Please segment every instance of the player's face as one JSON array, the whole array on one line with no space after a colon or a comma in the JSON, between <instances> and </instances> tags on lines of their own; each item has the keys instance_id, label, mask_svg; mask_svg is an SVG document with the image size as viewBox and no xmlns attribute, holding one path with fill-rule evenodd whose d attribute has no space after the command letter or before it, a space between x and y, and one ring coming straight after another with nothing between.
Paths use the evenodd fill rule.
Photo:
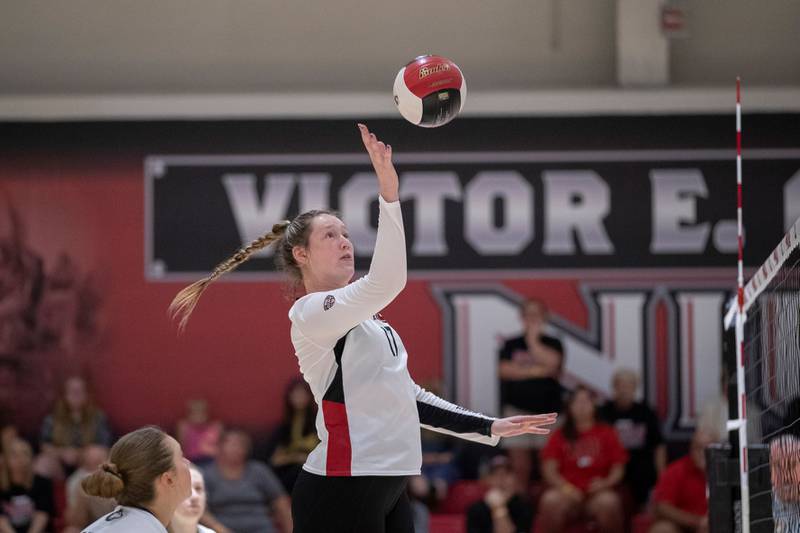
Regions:
<instances>
[{"instance_id":1,"label":"player's face","mask_svg":"<svg viewBox=\"0 0 800 533\"><path fill-rule=\"evenodd\" d=\"M199 520L205 511L206 503L206 494L203 476L200 472L193 468L190 468L191 482L191 493L190 497L183 501L180 506L176 509L176 514L188 519Z\"/></svg>"},{"instance_id":2,"label":"player's face","mask_svg":"<svg viewBox=\"0 0 800 533\"><path fill-rule=\"evenodd\" d=\"M306 249L306 269L313 278L342 288L352 279L354 272L354 250L345 224L335 216L324 214L318 216L313 220L308 245Z\"/></svg>"},{"instance_id":3,"label":"player's face","mask_svg":"<svg viewBox=\"0 0 800 533\"><path fill-rule=\"evenodd\" d=\"M168 441L168 445L173 451L173 472L175 476L175 490L181 501L190 497L192 488L191 476L190 472L189 461L183 455L182 450L178 442L173 437L167 437Z\"/></svg>"}]
</instances>

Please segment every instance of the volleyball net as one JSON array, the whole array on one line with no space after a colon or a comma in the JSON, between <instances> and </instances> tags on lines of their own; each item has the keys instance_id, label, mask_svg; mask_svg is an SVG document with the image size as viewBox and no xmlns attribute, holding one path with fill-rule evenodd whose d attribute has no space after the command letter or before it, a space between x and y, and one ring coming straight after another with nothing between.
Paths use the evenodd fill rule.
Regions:
<instances>
[{"instance_id":1,"label":"volleyball net","mask_svg":"<svg viewBox=\"0 0 800 533\"><path fill-rule=\"evenodd\" d=\"M741 489L740 529L745 532L800 532L800 220L798 220L745 286L742 297L739 330L737 337L739 386L736 400L740 415L730 426L739 430Z\"/></svg>"}]
</instances>

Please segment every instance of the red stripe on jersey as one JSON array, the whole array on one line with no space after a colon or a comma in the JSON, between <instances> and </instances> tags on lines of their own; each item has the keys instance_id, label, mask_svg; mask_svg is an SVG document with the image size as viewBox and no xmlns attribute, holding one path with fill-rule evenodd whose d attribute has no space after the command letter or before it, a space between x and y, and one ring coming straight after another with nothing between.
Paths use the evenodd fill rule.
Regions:
<instances>
[{"instance_id":1,"label":"red stripe on jersey","mask_svg":"<svg viewBox=\"0 0 800 533\"><path fill-rule=\"evenodd\" d=\"M409 63L405 68L404 81L409 90L419 98L423 98L433 92L448 89L455 89L460 90L463 82L461 73L457 66L447 59L436 56L424 56Z\"/></svg>"},{"instance_id":2,"label":"red stripe on jersey","mask_svg":"<svg viewBox=\"0 0 800 533\"><path fill-rule=\"evenodd\" d=\"M328 434L327 449L326 474L330 476L351 476L351 468L352 452L346 408L344 403L322 400L323 417Z\"/></svg>"}]
</instances>

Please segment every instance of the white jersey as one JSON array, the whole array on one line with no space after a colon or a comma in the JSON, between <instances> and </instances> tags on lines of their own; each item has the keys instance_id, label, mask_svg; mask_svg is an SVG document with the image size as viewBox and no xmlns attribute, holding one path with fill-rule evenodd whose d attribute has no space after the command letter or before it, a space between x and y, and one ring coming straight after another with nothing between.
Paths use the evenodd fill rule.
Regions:
<instances>
[{"instance_id":1,"label":"white jersey","mask_svg":"<svg viewBox=\"0 0 800 533\"><path fill-rule=\"evenodd\" d=\"M198 524L197 529L198 529L198 533L215 533L215 531L202 525Z\"/></svg>"},{"instance_id":2,"label":"white jersey","mask_svg":"<svg viewBox=\"0 0 800 533\"><path fill-rule=\"evenodd\" d=\"M163 524L150 512L139 508L124 506L117 506L114 511L100 518L83 530L83 533L98 533L102 532L117 533L166 533L167 531Z\"/></svg>"},{"instance_id":3,"label":"white jersey","mask_svg":"<svg viewBox=\"0 0 800 533\"><path fill-rule=\"evenodd\" d=\"M316 426L320 442L307 459L303 469L315 474L335 476L396 475L417 475L422 464L420 426L495 446L500 437L491 437L492 418L471 412L443 400L421 388L412 381L407 369L407 353L397 332L376 314L399 294L406 284L406 260L404 231L399 201L390 204L379 197L380 210L376 244L369 274L340 289L309 294L296 301L288 313L292 322L291 336L302 374L310 386L319 408Z\"/></svg>"}]
</instances>

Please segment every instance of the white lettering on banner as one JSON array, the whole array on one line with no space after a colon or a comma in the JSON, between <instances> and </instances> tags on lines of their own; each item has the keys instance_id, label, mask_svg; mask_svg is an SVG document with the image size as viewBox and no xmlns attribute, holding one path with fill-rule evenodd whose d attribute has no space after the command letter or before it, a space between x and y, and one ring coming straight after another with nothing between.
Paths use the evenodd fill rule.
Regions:
<instances>
[{"instance_id":1,"label":"white lettering on banner","mask_svg":"<svg viewBox=\"0 0 800 533\"><path fill-rule=\"evenodd\" d=\"M299 186L300 192L299 212L322 209L328 209L330 206L329 200L330 196L330 186L331 176L327 173L301 173Z\"/></svg>"},{"instance_id":2,"label":"white lettering on banner","mask_svg":"<svg viewBox=\"0 0 800 533\"><path fill-rule=\"evenodd\" d=\"M800 168L789 180L784 186L784 227L787 232L800 217Z\"/></svg>"},{"instance_id":3,"label":"white lettering on banner","mask_svg":"<svg viewBox=\"0 0 800 533\"><path fill-rule=\"evenodd\" d=\"M460 201L462 196L457 174L451 171L443 172L405 172L402 177L401 199L414 201L414 239L411 253L420 256L446 256L449 252L445 237L445 200Z\"/></svg>"},{"instance_id":4,"label":"white lettering on banner","mask_svg":"<svg viewBox=\"0 0 800 533\"><path fill-rule=\"evenodd\" d=\"M264 179L265 183L263 198L259 202L256 184L256 176L252 174L224 174L221 179L226 191L241 239L243 245L261 236L278 221L285 218L296 183L296 174L268 174ZM258 251L256 255L269 255L270 249Z\"/></svg>"},{"instance_id":5,"label":"white lettering on banner","mask_svg":"<svg viewBox=\"0 0 800 533\"><path fill-rule=\"evenodd\" d=\"M681 397L669 394L676 405L664 406L672 419L667 421L677 430L691 428L703 403L720 395L721 327L722 305L727 293L721 290L671 292L660 288L635 291L615 289L592 291L583 286L582 290L589 314L588 328L582 328L561 316L553 315L545 332L561 339L565 350L565 368L562 379L568 386L583 382L606 397L610 395L611 378L616 368L629 368L643 377L642 384L668 380L670 390L681 390ZM522 326L519 321L519 305L525 298L504 286L496 285L477 287L473 284L462 289L448 285L431 286L444 314L445 377L457 403L488 414L499 415L498 352L503 340L522 334ZM667 351L680 358L679 373L658 376L654 350L645 349L658 334L651 328L646 328L644 324L655 324L655 306L647 304L655 297L677 301L677 319L681 326L675 338L669 338L679 349ZM647 399L652 404L657 394L650 386ZM646 368L653 380L645 376ZM670 360L667 367L675 368Z\"/></svg>"},{"instance_id":6,"label":"white lettering on banner","mask_svg":"<svg viewBox=\"0 0 800 533\"><path fill-rule=\"evenodd\" d=\"M586 254L613 254L614 248L606 232L603 221L610 211L610 196L609 187L596 172L589 170L562 170L557 171L543 171L545 202L545 230L544 253L549 254L576 254L576 240L580 242L581 247Z\"/></svg>"},{"instance_id":7,"label":"white lettering on banner","mask_svg":"<svg viewBox=\"0 0 800 533\"><path fill-rule=\"evenodd\" d=\"M652 187L652 223L653 239L650 247L651 253L700 253L705 249L710 229L708 223L696 224L696 198L708 198L708 191L702 173L697 169L657 169L651 171L650 176Z\"/></svg>"},{"instance_id":8,"label":"white lettering on banner","mask_svg":"<svg viewBox=\"0 0 800 533\"><path fill-rule=\"evenodd\" d=\"M413 202L413 239L410 252L416 256L446 257L451 251L447 238L446 202L460 204L463 211L463 236L468 245L482 255L512 256L522 252L535 239L534 214L535 186L519 172L512 170L488 170L479 172L464 185L455 171L409 171L400 174L402 200ZM611 211L611 189L596 171L584 170L544 170L541 175L543 194L542 252L549 255L605 255L615 253L616 248L609 236L605 222ZM735 253L737 245L735 220L698 223L697 200L710 198L706 182L699 168L651 169L650 174L652 210L652 236L649 251L654 254L702 254L710 241L716 250L723 253ZM242 245L260 236L277 221L286 218L294 195L300 212L331 206L331 174L324 172L301 173L267 173L263 178L263 191L259 196L257 176L251 173L225 173L222 179ZM377 185L373 172L356 172L339 189L338 210L348 226L358 255L365 258L372 254L376 234L371 215L377 194ZM800 170L783 185L783 218L788 228L800 215ZM496 224L498 199L502 206L502 221Z\"/></svg>"},{"instance_id":9,"label":"white lettering on banner","mask_svg":"<svg viewBox=\"0 0 800 533\"><path fill-rule=\"evenodd\" d=\"M514 255L526 248L533 238L533 188L517 171L481 171L467 185L465 193L466 198L464 207L465 225L465 240L478 252L487 254L506 255ZM504 203L504 218L502 227L494 227L494 201L497 197Z\"/></svg>"}]
</instances>

